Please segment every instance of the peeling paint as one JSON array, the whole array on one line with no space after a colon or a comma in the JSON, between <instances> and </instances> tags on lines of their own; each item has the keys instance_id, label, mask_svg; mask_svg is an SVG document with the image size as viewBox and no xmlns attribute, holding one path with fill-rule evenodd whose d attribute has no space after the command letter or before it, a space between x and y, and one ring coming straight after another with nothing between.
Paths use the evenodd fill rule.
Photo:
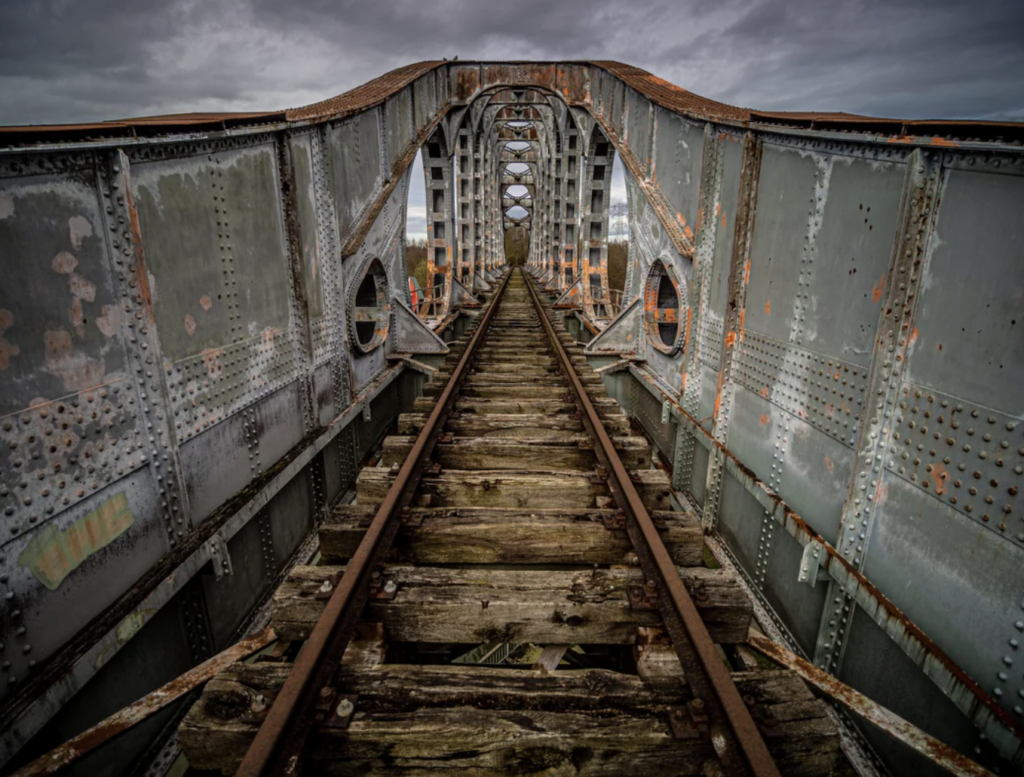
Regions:
<instances>
[{"instance_id":1,"label":"peeling paint","mask_svg":"<svg viewBox=\"0 0 1024 777\"><path fill-rule=\"evenodd\" d=\"M93 228L91 223L84 216L73 216L68 220L70 239L72 245L75 250L80 250L84 239L93 235Z\"/></svg>"},{"instance_id":2,"label":"peeling paint","mask_svg":"<svg viewBox=\"0 0 1024 777\"><path fill-rule=\"evenodd\" d=\"M51 263L52 269L59 274L71 274L78 264L78 260L75 256L67 252L59 252L53 259Z\"/></svg>"},{"instance_id":3,"label":"peeling paint","mask_svg":"<svg viewBox=\"0 0 1024 777\"><path fill-rule=\"evenodd\" d=\"M212 307L212 299L207 295L205 295L200 298L199 302L204 311L209 311Z\"/></svg>"},{"instance_id":4,"label":"peeling paint","mask_svg":"<svg viewBox=\"0 0 1024 777\"><path fill-rule=\"evenodd\" d=\"M43 336L46 362L44 370L61 378L67 391L76 393L82 390L102 383L105 373L104 363L87 356L74 348L71 332L63 329L45 331Z\"/></svg>"},{"instance_id":5,"label":"peeling paint","mask_svg":"<svg viewBox=\"0 0 1024 777\"><path fill-rule=\"evenodd\" d=\"M80 566L89 556L105 547L126 531L136 520L129 508L126 493L121 491L63 531L48 523L29 543L19 556L18 563L28 568L37 579L51 591L56 590L69 574Z\"/></svg>"},{"instance_id":6,"label":"peeling paint","mask_svg":"<svg viewBox=\"0 0 1024 777\"><path fill-rule=\"evenodd\" d=\"M0 192L0 221L8 218L14 214L14 204L13 197L7 193Z\"/></svg>"},{"instance_id":7,"label":"peeling paint","mask_svg":"<svg viewBox=\"0 0 1024 777\"><path fill-rule=\"evenodd\" d=\"M118 308L114 305L104 305L102 308L102 315L97 318L95 322L97 327L104 336L109 339L115 334L118 320Z\"/></svg>"},{"instance_id":8,"label":"peeling paint","mask_svg":"<svg viewBox=\"0 0 1024 777\"><path fill-rule=\"evenodd\" d=\"M186 331L189 336L193 336L195 332L196 328L196 323L194 317L190 314L185 314L184 319L184 326Z\"/></svg>"}]
</instances>

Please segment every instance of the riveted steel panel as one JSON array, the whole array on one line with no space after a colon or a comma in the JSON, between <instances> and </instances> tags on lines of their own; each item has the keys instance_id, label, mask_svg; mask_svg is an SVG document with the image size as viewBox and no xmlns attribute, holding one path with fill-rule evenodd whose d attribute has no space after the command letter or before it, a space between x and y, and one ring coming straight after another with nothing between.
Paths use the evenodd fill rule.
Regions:
<instances>
[{"instance_id":1,"label":"riveted steel panel","mask_svg":"<svg viewBox=\"0 0 1024 777\"><path fill-rule=\"evenodd\" d=\"M414 122L412 100L412 87L408 87L399 93L388 99L384 106L384 122L389 161L392 171L400 156L410 144L412 139Z\"/></svg>"},{"instance_id":2,"label":"riveted steel panel","mask_svg":"<svg viewBox=\"0 0 1024 777\"><path fill-rule=\"evenodd\" d=\"M269 143L247 148L227 150L198 157L134 163L132 173L163 357L175 362L217 348L246 341L254 347L264 338L287 332L289 317L289 289L287 259L279 197L280 185L275 147Z\"/></svg>"},{"instance_id":3,"label":"riveted steel panel","mask_svg":"<svg viewBox=\"0 0 1024 777\"><path fill-rule=\"evenodd\" d=\"M269 536L264 537L265 548L264 553L271 550L276 563L273 570L275 574L285 565L312 530L314 521L312 480L315 468L307 468L303 475L295 478L277 495L270 502L267 507L270 530Z\"/></svg>"},{"instance_id":4,"label":"riveted steel panel","mask_svg":"<svg viewBox=\"0 0 1024 777\"><path fill-rule=\"evenodd\" d=\"M709 451L698 441L694 448L693 456L691 482L689 487L691 496L698 505L703 505L706 486L706 480L709 457Z\"/></svg>"},{"instance_id":5,"label":"riveted steel panel","mask_svg":"<svg viewBox=\"0 0 1024 777\"><path fill-rule=\"evenodd\" d=\"M327 133L327 142L333 179L333 192L339 228L339 236L343 241L357 225L359 217L369 206L380 184L381 170L381 133L379 125L379 111L371 110L347 121L331 125Z\"/></svg>"},{"instance_id":6,"label":"riveted steel panel","mask_svg":"<svg viewBox=\"0 0 1024 777\"><path fill-rule=\"evenodd\" d=\"M166 539L156 487L151 470L143 467L94 490L91 481L68 479L69 487L82 492L84 497L74 505L58 512L43 524L26 523L25 530L14 537L8 530L0 558L0 591L5 597L5 616L0 627L0 661L9 662L0 689L0 699L30 676L34 665L50 656L103 609L114 602L166 552Z\"/></svg>"},{"instance_id":7,"label":"riveted steel panel","mask_svg":"<svg viewBox=\"0 0 1024 777\"><path fill-rule=\"evenodd\" d=\"M651 134L652 120L651 116L652 106L650 102L632 89L628 89L626 95L626 101L628 108L628 114L625 140L628 147L642 167L645 174L649 174L651 155Z\"/></svg>"},{"instance_id":8,"label":"riveted steel panel","mask_svg":"<svg viewBox=\"0 0 1024 777\"><path fill-rule=\"evenodd\" d=\"M1024 633L1014 625L1024 618L1024 554L974 521L922 493L917 486L887 473L883 482L881 502L866 544L865 574L889 596L897 606L929 635L941 635L941 645L955 662L1011 710L1023 700L1024 682L1019 667L1024 661L1009 640L1024 640Z\"/></svg>"},{"instance_id":9,"label":"riveted steel panel","mask_svg":"<svg viewBox=\"0 0 1024 777\"><path fill-rule=\"evenodd\" d=\"M188 643L197 636L190 635L184 624L179 599L153 615L132 638L132 649L118 651L103 667L57 714L28 744L11 765L24 763L32 758L41 756L66 742L105 717L113 714L188 670L195 663ZM131 773L160 731L191 703L190 696L155 715L85 756L62 773L79 777L119 777Z\"/></svg>"},{"instance_id":10,"label":"riveted steel panel","mask_svg":"<svg viewBox=\"0 0 1024 777\"><path fill-rule=\"evenodd\" d=\"M110 271L93 171L89 169L72 173L28 176L0 180L0 257L4 257L4 280L0 288L0 376L5 388L0 394L0 416L15 413L39 401L66 397L125 377L126 357L119 329L119 312Z\"/></svg>"},{"instance_id":11,"label":"riveted steel panel","mask_svg":"<svg viewBox=\"0 0 1024 777\"><path fill-rule=\"evenodd\" d=\"M752 495L745 489L743 485L722 468L721 497L717 527L720 534L745 571L753 577L758 568L759 549L763 540L771 530L769 524L765 519L765 511Z\"/></svg>"},{"instance_id":12,"label":"riveted steel panel","mask_svg":"<svg viewBox=\"0 0 1024 777\"><path fill-rule=\"evenodd\" d=\"M684 225L690 225L692 229L696 229L697 211L698 207L703 143L703 129L687 121L683 117L661 108L655 108L656 126L652 178L670 203L674 213L682 216ZM724 192L730 187L722 187Z\"/></svg>"},{"instance_id":13,"label":"riveted steel panel","mask_svg":"<svg viewBox=\"0 0 1024 777\"><path fill-rule=\"evenodd\" d=\"M303 289L309 317L314 320L324 314L323 272L320 266L324 260L332 261L333 257L322 257L318 239L318 218L313 177L313 154L310 143L316 142L311 135L290 137L293 170L296 189L295 193L299 224Z\"/></svg>"},{"instance_id":14,"label":"riveted steel panel","mask_svg":"<svg viewBox=\"0 0 1024 777\"><path fill-rule=\"evenodd\" d=\"M420 78L413 84L414 96L415 126L415 133L418 133L427 127L437 114L439 107L436 76L432 73Z\"/></svg>"},{"instance_id":15,"label":"riveted steel panel","mask_svg":"<svg viewBox=\"0 0 1024 777\"><path fill-rule=\"evenodd\" d=\"M1024 268L1024 228L1020 212L1024 199L1024 176L946 169L931 241L928 247L928 266L908 358L908 379L1017 417L1024 416Z\"/></svg>"},{"instance_id":16,"label":"riveted steel panel","mask_svg":"<svg viewBox=\"0 0 1024 777\"><path fill-rule=\"evenodd\" d=\"M765 570L761 584L764 597L777 615L781 618L806 655L813 655L818 634L821 614L828 592L828 581L822 576L813 587L798 580L803 551L803 547L775 522L771 520L762 561Z\"/></svg>"},{"instance_id":17,"label":"riveted steel panel","mask_svg":"<svg viewBox=\"0 0 1024 777\"><path fill-rule=\"evenodd\" d=\"M921 672L913 662L885 632L857 606L848 607L843 605L836 626L848 630L846 654L838 678L862 692L874 702L912 723L951 747L990 767L995 766L992 748L983 741L976 730L965 724L963 716L937 686ZM891 736L865 724L860 729L878 753L882 755L893 774L935 777L948 774L915 752L899 744Z\"/></svg>"},{"instance_id":18,"label":"riveted steel panel","mask_svg":"<svg viewBox=\"0 0 1024 777\"><path fill-rule=\"evenodd\" d=\"M266 564L261 543L261 517L257 517L235 534L227 544L231 565L231 573L217 578L210 567L200 576L210 620L214 650L218 652L230 644L235 634L253 608L268 590L274 578L274 569ZM219 562L215 556L211 561L211 565Z\"/></svg>"},{"instance_id":19,"label":"riveted steel panel","mask_svg":"<svg viewBox=\"0 0 1024 777\"><path fill-rule=\"evenodd\" d=\"M829 167L824 157L782 148L766 143L762 153L754 235L747 267L747 303L743 325L775 340L783 342L801 342L800 335L807 323L809 288L805 288L804 255L809 239L813 239L820 227L813 201L827 185L826 172Z\"/></svg>"},{"instance_id":20,"label":"riveted steel panel","mask_svg":"<svg viewBox=\"0 0 1024 777\"><path fill-rule=\"evenodd\" d=\"M180 458L192 514L197 522L203 520L225 501L271 466L301 439L303 432L297 384L293 382L249 407L184 442L180 448Z\"/></svg>"}]
</instances>

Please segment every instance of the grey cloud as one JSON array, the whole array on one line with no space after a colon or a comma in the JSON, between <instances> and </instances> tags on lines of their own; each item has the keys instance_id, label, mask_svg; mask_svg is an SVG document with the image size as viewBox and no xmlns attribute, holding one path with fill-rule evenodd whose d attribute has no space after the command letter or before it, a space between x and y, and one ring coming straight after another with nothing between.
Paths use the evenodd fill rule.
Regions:
<instances>
[{"instance_id":1,"label":"grey cloud","mask_svg":"<svg viewBox=\"0 0 1024 777\"><path fill-rule=\"evenodd\" d=\"M392 68L420 59L459 56L463 59L618 59L644 68L697 93L720 100L768 110L833 110L908 117L1024 118L1024 46L1019 45L1019 31L1024 28L1024 4L1016 0L855 0L841 3L818 0L727 0L714 4L652 0L519 0L513 4L474 0L295 0L287 4L269 0L171 0L164 2L97 0L6 0L0 4L0 123L66 122L193 110L266 110L300 105L345 91Z\"/></svg>"}]
</instances>

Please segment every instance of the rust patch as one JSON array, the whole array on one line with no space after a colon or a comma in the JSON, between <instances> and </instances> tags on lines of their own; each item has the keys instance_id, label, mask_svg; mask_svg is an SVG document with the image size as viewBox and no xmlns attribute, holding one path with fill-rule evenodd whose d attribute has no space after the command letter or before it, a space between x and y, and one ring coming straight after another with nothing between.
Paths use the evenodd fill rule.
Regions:
<instances>
[{"instance_id":1,"label":"rust patch","mask_svg":"<svg viewBox=\"0 0 1024 777\"><path fill-rule=\"evenodd\" d=\"M766 300L765 310L765 314L766 316L770 316L771 312L770 300Z\"/></svg>"},{"instance_id":2,"label":"rust patch","mask_svg":"<svg viewBox=\"0 0 1024 777\"><path fill-rule=\"evenodd\" d=\"M9 366L10 357L17 356L20 352L20 348L16 345L9 342L3 336L5 331L13 325L14 319L12 311L4 309L0 309L0 370L6 370Z\"/></svg>"},{"instance_id":3,"label":"rust patch","mask_svg":"<svg viewBox=\"0 0 1024 777\"><path fill-rule=\"evenodd\" d=\"M770 414L760 414L759 419L760 424L762 427L768 424L770 420Z\"/></svg>"},{"instance_id":4,"label":"rust patch","mask_svg":"<svg viewBox=\"0 0 1024 777\"><path fill-rule=\"evenodd\" d=\"M909 340L909 344L912 345L915 343L919 336L919 329L915 326L911 332ZM938 349L941 350L941 344Z\"/></svg>"},{"instance_id":5,"label":"rust patch","mask_svg":"<svg viewBox=\"0 0 1024 777\"><path fill-rule=\"evenodd\" d=\"M215 348L208 348L201 352L204 364L210 377L218 377L222 371L222 366L220 362L220 358L223 353L223 349Z\"/></svg>"},{"instance_id":6,"label":"rust patch","mask_svg":"<svg viewBox=\"0 0 1024 777\"><path fill-rule=\"evenodd\" d=\"M185 314L184 319L184 326L186 331L189 336L193 336L196 329L196 323L194 317L190 314Z\"/></svg>"},{"instance_id":7,"label":"rust patch","mask_svg":"<svg viewBox=\"0 0 1024 777\"><path fill-rule=\"evenodd\" d=\"M766 399L768 399L770 395L770 388L766 385L761 388L758 392L759 395Z\"/></svg>"},{"instance_id":8,"label":"rust patch","mask_svg":"<svg viewBox=\"0 0 1024 777\"><path fill-rule=\"evenodd\" d=\"M78 265L78 259L73 255L67 252L59 252L53 259L51 265L53 270L59 274L71 274Z\"/></svg>"},{"instance_id":9,"label":"rust patch","mask_svg":"<svg viewBox=\"0 0 1024 777\"><path fill-rule=\"evenodd\" d=\"M826 468L830 474L834 474L834 470L835 466L832 458L826 455L823 460L824 464Z\"/></svg>"},{"instance_id":10,"label":"rust patch","mask_svg":"<svg viewBox=\"0 0 1024 777\"><path fill-rule=\"evenodd\" d=\"M93 283L77 273L72 272L69 281L71 293L76 298L90 302L95 301L96 287Z\"/></svg>"},{"instance_id":11,"label":"rust patch","mask_svg":"<svg viewBox=\"0 0 1024 777\"><path fill-rule=\"evenodd\" d=\"M46 524L21 553L18 560L20 565L28 567L35 577L50 590L56 590L64 579L91 555L111 543L134 523L135 518L128 506L126 492L120 492L63 531L51 523Z\"/></svg>"},{"instance_id":12,"label":"rust patch","mask_svg":"<svg viewBox=\"0 0 1024 777\"><path fill-rule=\"evenodd\" d=\"M749 279L751 264L748 258L745 263L744 276L744 285L748 285Z\"/></svg>"},{"instance_id":13,"label":"rust patch","mask_svg":"<svg viewBox=\"0 0 1024 777\"><path fill-rule=\"evenodd\" d=\"M205 295L200 298L199 302L204 311L209 311L212 307L212 299L207 295Z\"/></svg>"},{"instance_id":14,"label":"rust patch","mask_svg":"<svg viewBox=\"0 0 1024 777\"><path fill-rule=\"evenodd\" d=\"M887 275L887 273L883 273L883 274L877 283L872 287L871 297L872 301L876 304L880 302L883 296L884 292Z\"/></svg>"},{"instance_id":15,"label":"rust patch","mask_svg":"<svg viewBox=\"0 0 1024 777\"><path fill-rule=\"evenodd\" d=\"M44 341L46 350L47 358L61 358L68 354L72 348L71 334L64 330L47 330L44 335Z\"/></svg>"},{"instance_id":16,"label":"rust patch","mask_svg":"<svg viewBox=\"0 0 1024 777\"><path fill-rule=\"evenodd\" d=\"M84 320L84 314L82 308L82 300L78 297L74 297L72 300L69 317L77 335L81 338L85 336Z\"/></svg>"},{"instance_id":17,"label":"rust patch","mask_svg":"<svg viewBox=\"0 0 1024 777\"><path fill-rule=\"evenodd\" d=\"M736 332L728 332L725 339L725 344L727 349L731 349L734 345L736 341Z\"/></svg>"}]
</instances>

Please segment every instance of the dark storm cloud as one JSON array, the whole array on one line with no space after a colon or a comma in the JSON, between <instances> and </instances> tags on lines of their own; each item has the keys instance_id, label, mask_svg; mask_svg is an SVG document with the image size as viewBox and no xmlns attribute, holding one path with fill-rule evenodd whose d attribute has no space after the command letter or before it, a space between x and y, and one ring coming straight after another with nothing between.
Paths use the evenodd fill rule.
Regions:
<instances>
[{"instance_id":1,"label":"dark storm cloud","mask_svg":"<svg viewBox=\"0 0 1024 777\"><path fill-rule=\"evenodd\" d=\"M903 117L959 117L1024 119L1024 2L1017 0L860 0L840 3L823 0L723 0L716 2L637 0L519 0L499 3L480 0L257 0L134 2L107 0L0 0L0 123L66 122L192 110L261 110L301 105L347 90L394 67L421 59L458 56L462 59L616 59L636 65L705 96L760 109L844 111Z\"/></svg>"}]
</instances>

